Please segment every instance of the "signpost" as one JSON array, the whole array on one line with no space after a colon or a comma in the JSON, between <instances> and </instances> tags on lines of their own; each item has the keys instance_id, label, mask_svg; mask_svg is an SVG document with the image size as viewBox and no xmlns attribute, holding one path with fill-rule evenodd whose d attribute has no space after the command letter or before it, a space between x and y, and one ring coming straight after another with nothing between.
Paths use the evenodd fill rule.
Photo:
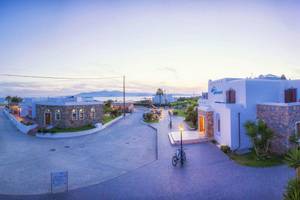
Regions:
<instances>
[{"instance_id":1,"label":"signpost","mask_svg":"<svg viewBox=\"0 0 300 200\"><path fill-rule=\"evenodd\" d=\"M51 172L51 193L55 193L68 191L68 171L64 171L60 172Z\"/></svg>"}]
</instances>

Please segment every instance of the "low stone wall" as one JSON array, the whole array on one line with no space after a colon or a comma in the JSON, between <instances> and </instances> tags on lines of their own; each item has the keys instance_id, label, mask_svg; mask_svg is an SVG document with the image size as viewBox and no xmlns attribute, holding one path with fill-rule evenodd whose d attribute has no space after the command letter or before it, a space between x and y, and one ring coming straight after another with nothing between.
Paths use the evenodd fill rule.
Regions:
<instances>
[{"instance_id":1,"label":"low stone wall","mask_svg":"<svg viewBox=\"0 0 300 200\"><path fill-rule=\"evenodd\" d=\"M3 111L4 113L8 118L16 127L19 131L26 134L31 130L36 128L37 126L36 124L28 126L25 125L17 120L13 115L8 112L8 110L4 109Z\"/></svg>"},{"instance_id":2,"label":"low stone wall","mask_svg":"<svg viewBox=\"0 0 300 200\"><path fill-rule=\"evenodd\" d=\"M271 151L277 153L281 154L286 152L291 146L289 141L289 137L293 134L295 134L295 126L296 122L300 121L300 105L291 105L285 104L287 105L257 105L257 118L263 120L268 126L270 128L274 131L275 135L271 143Z\"/></svg>"}]
</instances>

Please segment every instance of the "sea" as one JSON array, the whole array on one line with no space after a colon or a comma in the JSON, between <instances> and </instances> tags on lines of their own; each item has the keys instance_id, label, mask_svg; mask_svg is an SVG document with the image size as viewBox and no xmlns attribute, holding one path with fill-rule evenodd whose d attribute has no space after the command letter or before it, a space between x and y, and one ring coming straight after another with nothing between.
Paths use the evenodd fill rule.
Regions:
<instances>
[{"instance_id":1,"label":"sea","mask_svg":"<svg viewBox=\"0 0 300 200\"><path fill-rule=\"evenodd\" d=\"M125 101L128 102L135 102L143 100L152 100L153 96L125 96ZM123 97L121 96L112 96L108 97L95 97L93 98L94 100L103 101L111 100L117 102L123 102ZM180 97L190 97L193 95L187 96L187 95L185 96L172 96L176 99Z\"/></svg>"}]
</instances>

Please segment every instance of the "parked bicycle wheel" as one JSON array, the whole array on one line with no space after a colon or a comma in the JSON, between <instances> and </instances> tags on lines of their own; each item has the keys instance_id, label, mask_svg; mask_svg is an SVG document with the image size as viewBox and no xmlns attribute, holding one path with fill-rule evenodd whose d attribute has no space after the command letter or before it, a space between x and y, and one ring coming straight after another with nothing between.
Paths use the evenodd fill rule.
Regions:
<instances>
[{"instance_id":1,"label":"parked bicycle wheel","mask_svg":"<svg viewBox=\"0 0 300 200\"><path fill-rule=\"evenodd\" d=\"M174 156L172 158L172 165L175 167L177 164L178 159L176 158L178 157Z\"/></svg>"}]
</instances>

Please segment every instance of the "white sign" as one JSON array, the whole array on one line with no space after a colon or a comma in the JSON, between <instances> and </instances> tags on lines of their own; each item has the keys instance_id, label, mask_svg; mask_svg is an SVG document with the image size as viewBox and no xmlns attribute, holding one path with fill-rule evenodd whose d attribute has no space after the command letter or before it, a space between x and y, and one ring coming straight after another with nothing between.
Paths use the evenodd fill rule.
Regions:
<instances>
[{"instance_id":1,"label":"white sign","mask_svg":"<svg viewBox=\"0 0 300 200\"><path fill-rule=\"evenodd\" d=\"M62 171L64 172L52 172L51 175L51 193L55 193L68 191L68 172L66 171Z\"/></svg>"}]
</instances>

